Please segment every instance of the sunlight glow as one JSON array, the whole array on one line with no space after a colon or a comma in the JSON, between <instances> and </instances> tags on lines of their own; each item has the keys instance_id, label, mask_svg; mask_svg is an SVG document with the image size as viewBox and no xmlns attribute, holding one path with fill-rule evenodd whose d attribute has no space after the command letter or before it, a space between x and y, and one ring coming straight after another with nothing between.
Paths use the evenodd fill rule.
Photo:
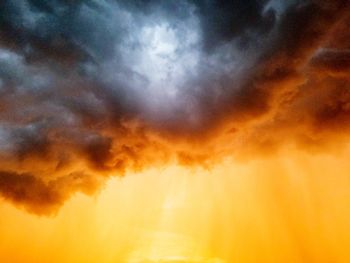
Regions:
<instances>
[{"instance_id":1,"label":"sunlight glow","mask_svg":"<svg viewBox=\"0 0 350 263\"><path fill-rule=\"evenodd\" d=\"M350 194L348 190L350 186L348 174L350 167L345 157L340 161L339 157L320 156L314 157L301 153L290 156L238 164L228 160L208 170L201 168L189 168L174 166L150 169L139 174L111 180L101 194L93 198L77 194L54 218L38 217L18 210L11 205L2 203L0 207L1 217L0 230L3 238L0 240L1 254L0 262L53 263L65 262L88 263L102 262L107 263L161 263L190 263L277 262L345 262L349 259L350 231L349 216ZM335 165L338 172L334 173Z\"/></svg>"}]
</instances>

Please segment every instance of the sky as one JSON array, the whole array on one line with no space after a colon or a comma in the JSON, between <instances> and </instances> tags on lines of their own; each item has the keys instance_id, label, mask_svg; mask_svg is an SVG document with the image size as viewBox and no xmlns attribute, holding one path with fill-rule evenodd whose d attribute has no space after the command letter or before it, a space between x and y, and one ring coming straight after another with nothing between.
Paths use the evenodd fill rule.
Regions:
<instances>
[{"instance_id":1,"label":"sky","mask_svg":"<svg viewBox=\"0 0 350 263\"><path fill-rule=\"evenodd\" d=\"M204 263L263 262L349 262L350 255L345 249L350 242L349 222L350 186L347 160L349 152L350 112L350 2L346 0L234 0L230 1L208 0L51 0L2 0L0 4L0 211L0 262L87 262L164 263L199 262Z\"/></svg>"}]
</instances>

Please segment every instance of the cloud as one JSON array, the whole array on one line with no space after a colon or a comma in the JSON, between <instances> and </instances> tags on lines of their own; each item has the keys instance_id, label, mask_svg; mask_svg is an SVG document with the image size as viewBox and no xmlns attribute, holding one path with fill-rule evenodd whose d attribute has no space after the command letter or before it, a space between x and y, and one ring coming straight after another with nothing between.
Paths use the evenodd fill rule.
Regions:
<instances>
[{"instance_id":1,"label":"cloud","mask_svg":"<svg viewBox=\"0 0 350 263\"><path fill-rule=\"evenodd\" d=\"M348 78L350 71L350 50L323 50L313 58L311 62L311 66L313 71L321 76L330 76L335 78L339 77L340 78Z\"/></svg>"},{"instance_id":2,"label":"cloud","mask_svg":"<svg viewBox=\"0 0 350 263\"><path fill-rule=\"evenodd\" d=\"M224 156L242 156L247 152L274 152L286 144L295 144L308 149L318 144L321 148L345 137L349 126L349 95L347 89L349 82L349 32L347 27L349 4L346 0L326 1L293 0L289 1L202 1L190 0L181 2L156 0L147 1L81 0L77 1L3 0L0 6L0 196L34 213L53 213L76 191L92 193L111 175L122 176L128 171L176 161L184 165L210 165Z\"/></svg>"},{"instance_id":3,"label":"cloud","mask_svg":"<svg viewBox=\"0 0 350 263\"><path fill-rule=\"evenodd\" d=\"M99 183L95 177L77 173L68 175L48 182L46 182L42 179L30 174L20 174L13 172L0 172L0 194L6 199L24 207L31 212L38 214L49 214L54 213L73 192L78 191L84 192L88 194L94 193Z\"/></svg>"}]
</instances>

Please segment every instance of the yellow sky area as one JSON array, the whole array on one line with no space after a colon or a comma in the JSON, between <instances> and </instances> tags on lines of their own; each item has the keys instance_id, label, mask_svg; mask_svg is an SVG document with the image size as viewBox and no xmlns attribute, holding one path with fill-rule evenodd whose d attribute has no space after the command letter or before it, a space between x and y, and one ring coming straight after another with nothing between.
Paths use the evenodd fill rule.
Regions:
<instances>
[{"instance_id":1,"label":"yellow sky area","mask_svg":"<svg viewBox=\"0 0 350 263\"><path fill-rule=\"evenodd\" d=\"M313 156L302 153L295 153L273 158L243 163L234 163L228 160L209 170L171 166L160 169L151 169L142 173L110 180L103 191L94 198L78 194L66 203L55 217L40 217L24 212L5 202L0 202L0 262L9 263L182 263L266 263L295 263L350 262L350 164L347 153L337 156Z\"/></svg>"}]
</instances>

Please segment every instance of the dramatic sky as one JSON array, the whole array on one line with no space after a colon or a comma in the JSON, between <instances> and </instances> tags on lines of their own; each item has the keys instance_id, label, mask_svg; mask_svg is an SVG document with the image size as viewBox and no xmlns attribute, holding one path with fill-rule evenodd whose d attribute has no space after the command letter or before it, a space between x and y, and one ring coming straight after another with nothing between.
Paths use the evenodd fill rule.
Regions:
<instances>
[{"instance_id":1,"label":"dramatic sky","mask_svg":"<svg viewBox=\"0 0 350 263\"><path fill-rule=\"evenodd\" d=\"M205 227L218 229L216 234L208 234L205 239L213 253L201 255L196 244L186 248L198 252L193 259L176 256L167 258L160 248L158 257L148 248L148 257L138 259L136 253L147 253L125 247L128 260L119 258L116 262L227 262L258 262L252 257L226 253L231 242L240 251L247 251L250 246L264 257L263 248L259 247L261 235L271 251L278 250L277 240L281 241L291 262L348 262L350 254L343 254L341 244L350 243L350 232L344 220L350 213L350 181L346 174L350 170L346 161L349 155L350 107L350 2L346 0L235 0L229 1L209 0L1 0L0 5L0 191L2 216L0 230L5 232L6 224L15 221L31 232L44 219L42 235L57 228L66 229L76 209L76 222L95 209L108 218L108 210L111 217L121 218L114 235L127 228L134 217L138 217L136 225L151 221L151 213L162 207L164 216L189 236L193 222L189 215L201 212L208 219L191 233L198 238ZM19 239L20 231L4 234L8 240L14 240L12 249L30 244L29 237L24 241ZM12 251L7 247L0 243L0 258L8 262L23 262L24 258L11 259ZM258 229L266 234L248 234L253 218L261 221ZM182 244L185 237L166 237L160 231L152 242L179 239ZM175 202L181 202L183 217L165 215L166 211L179 209ZM323 213L333 207L334 221L321 220ZM97 204L84 204L89 198L79 193L103 199ZM275 257L263 262L287 262L275 251ZM230 220L237 232L225 232ZM237 201L246 198L252 209ZM279 212L271 212L273 200L278 200L275 207ZM215 217L218 209L225 224ZM320 244L321 236L332 244ZM292 181L286 180L286 175L295 174ZM113 239L117 243L131 242L123 239ZM81 262L67 257L64 262ZM54 236L58 247L65 247ZM322 247L333 251L322 254ZM143 208L142 199L149 205ZM103 200L110 193L109 202ZM102 262L112 262L112 257Z\"/></svg>"}]
</instances>

